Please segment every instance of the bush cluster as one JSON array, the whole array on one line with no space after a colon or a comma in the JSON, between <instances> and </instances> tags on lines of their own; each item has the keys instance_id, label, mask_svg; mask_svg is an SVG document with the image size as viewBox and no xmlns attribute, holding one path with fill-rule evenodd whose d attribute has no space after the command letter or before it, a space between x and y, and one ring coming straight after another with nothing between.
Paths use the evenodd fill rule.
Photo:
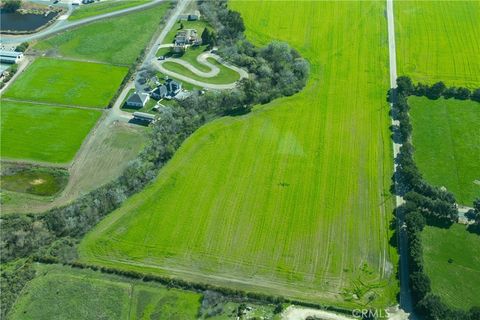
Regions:
<instances>
[{"instance_id":1,"label":"bush cluster","mask_svg":"<svg viewBox=\"0 0 480 320\"><path fill-rule=\"evenodd\" d=\"M430 280L424 270L423 251L421 237L421 232L426 225L433 225L438 227L447 228L458 220L458 213L453 194L439 188L430 185L424 180L415 163L413 157L414 149L410 142L412 128L408 114L409 108L407 101L409 95L423 95L435 100L447 90L444 85L440 82L429 87L419 84L415 87L409 77L398 77L397 82L397 90L390 94L394 96L392 112L393 118L398 121L398 125L394 128L394 138L400 140L403 144L396 159L397 169L393 179L394 193L404 197L405 203L397 209L397 214L403 215L405 224L408 241L409 266L412 295L417 311L426 319L468 319L472 320L480 318L480 308L473 308L467 312L449 307L442 302L440 298L431 292Z\"/></svg>"}]
</instances>

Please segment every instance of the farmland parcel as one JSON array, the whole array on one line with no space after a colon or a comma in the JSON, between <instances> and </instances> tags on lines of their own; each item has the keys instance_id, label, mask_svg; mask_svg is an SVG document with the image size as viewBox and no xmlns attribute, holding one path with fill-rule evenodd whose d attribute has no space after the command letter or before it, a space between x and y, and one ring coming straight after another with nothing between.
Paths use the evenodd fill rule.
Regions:
<instances>
[{"instance_id":1,"label":"farmland parcel","mask_svg":"<svg viewBox=\"0 0 480 320\"><path fill-rule=\"evenodd\" d=\"M397 46L398 68L398 75L410 75L413 80L431 83L438 81L443 81L448 85L475 87L480 86L480 25L479 21L480 13L480 1L427 1L417 0L415 1L395 1L395 22Z\"/></svg>"},{"instance_id":2,"label":"farmland parcel","mask_svg":"<svg viewBox=\"0 0 480 320\"><path fill-rule=\"evenodd\" d=\"M234 6L245 18L249 37L259 44L265 44L273 38L288 41L311 62L311 80L301 93L257 108L248 116L220 119L202 128L188 139L150 187L127 201L125 205L107 218L85 238L80 247L81 260L123 268L176 275L188 279L324 302L351 307L372 300L371 305L384 306L394 302L397 285L394 279L396 256L389 243L392 202L388 192L392 170L391 147L388 128L389 120L385 93L388 87L386 24L384 18L384 2L263 2L253 6L247 2L235 2ZM286 11L289 15L288 24L283 16Z\"/></svg>"},{"instance_id":3,"label":"farmland parcel","mask_svg":"<svg viewBox=\"0 0 480 320\"><path fill-rule=\"evenodd\" d=\"M478 306L478 298L480 295L480 257L478 253L480 250L480 236L467 232L464 225L455 224L448 229L444 229L427 226L422 232L422 238L425 266L425 270L431 281L432 285L432 292L440 296L445 303L454 308L460 308L466 310L474 306Z\"/></svg>"},{"instance_id":4,"label":"farmland parcel","mask_svg":"<svg viewBox=\"0 0 480 320\"><path fill-rule=\"evenodd\" d=\"M101 115L101 111L93 110L33 104L20 102L2 101L1 116L1 152L2 158L21 159L65 164L72 160L85 137Z\"/></svg>"},{"instance_id":5,"label":"farmland parcel","mask_svg":"<svg viewBox=\"0 0 480 320\"><path fill-rule=\"evenodd\" d=\"M106 107L114 95L120 85L128 70L126 67L121 67L103 64L85 62L61 60L48 58L38 58L20 76L8 89L5 93L4 97L22 100L73 105L80 106L102 108Z\"/></svg>"},{"instance_id":6,"label":"farmland parcel","mask_svg":"<svg viewBox=\"0 0 480 320\"><path fill-rule=\"evenodd\" d=\"M43 50L66 57L92 60L96 61L130 66L134 62L151 39L153 35L158 28L170 4L166 2L160 5L150 9L90 24L58 35L40 42L34 48L38 50Z\"/></svg>"},{"instance_id":7,"label":"farmland parcel","mask_svg":"<svg viewBox=\"0 0 480 320\"><path fill-rule=\"evenodd\" d=\"M426 98L410 97L409 102L411 109L410 114L413 127L413 144L415 148L415 160L425 179L430 183L437 186L444 186L455 195L458 203L469 206L473 203L474 199L480 197L480 103L472 101L446 100L442 98L437 100L430 100Z\"/></svg>"}]
</instances>

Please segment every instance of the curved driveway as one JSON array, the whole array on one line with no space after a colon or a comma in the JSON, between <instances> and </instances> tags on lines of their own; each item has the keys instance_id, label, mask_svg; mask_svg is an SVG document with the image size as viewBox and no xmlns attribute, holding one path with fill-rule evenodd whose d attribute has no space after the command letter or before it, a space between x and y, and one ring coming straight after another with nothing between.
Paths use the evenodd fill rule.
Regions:
<instances>
[{"instance_id":1,"label":"curved driveway","mask_svg":"<svg viewBox=\"0 0 480 320\"><path fill-rule=\"evenodd\" d=\"M216 76L220 73L220 69L215 65L208 61L208 57L214 59L226 67L235 71L240 75L240 79L247 78L248 74L246 71L223 61L220 56L207 52L197 55L197 62L210 68L210 71L206 72L200 70L188 62L177 58L169 58L165 60L155 61L154 64L160 72L183 81L202 87L216 90L231 89L236 86L237 81L227 84L214 84L196 80L184 75L175 72L168 69L162 65L167 61L177 63L188 69L190 71L198 76L205 78L212 78ZM159 47L167 47L172 46L169 44L167 45L162 45Z\"/></svg>"},{"instance_id":2,"label":"curved driveway","mask_svg":"<svg viewBox=\"0 0 480 320\"><path fill-rule=\"evenodd\" d=\"M58 17L56 22L44 29L36 33L27 35L2 35L0 42L1 44L27 42L45 37L64 30L85 24L95 21L104 19L144 9L155 6L166 0L152 0L151 2L133 7L128 8L87 18L77 21L59 20Z\"/></svg>"}]
</instances>

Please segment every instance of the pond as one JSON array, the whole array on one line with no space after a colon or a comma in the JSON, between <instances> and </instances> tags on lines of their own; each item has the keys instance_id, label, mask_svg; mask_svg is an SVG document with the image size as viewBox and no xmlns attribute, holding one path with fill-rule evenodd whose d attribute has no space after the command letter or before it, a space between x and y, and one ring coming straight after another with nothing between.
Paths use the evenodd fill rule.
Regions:
<instances>
[{"instance_id":1,"label":"pond","mask_svg":"<svg viewBox=\"0 0 480 320\"><path fill-rule=\"evenodd\" d=\"M44 14L34 14L30 13L26 14L21 14L17 12L12 13L8 12L0 12L0 31L25 32L34 31L47 23L57 16L59 12L51 12L46 15Z\"/></svg>"},{"instance_id":2,"label":"pond","mask_svg":"<svg viewBox=\"0 0 480 320\"><path fill-rule=\"evenodd\" d=\"M10 167L8 168L4 168L4 171L0 177L0 188L11 191L32 194L42 196L52 196L64 189L68 181L68 172L62 169L54 168L26 167Z\"/></svg>"}]
</instances>

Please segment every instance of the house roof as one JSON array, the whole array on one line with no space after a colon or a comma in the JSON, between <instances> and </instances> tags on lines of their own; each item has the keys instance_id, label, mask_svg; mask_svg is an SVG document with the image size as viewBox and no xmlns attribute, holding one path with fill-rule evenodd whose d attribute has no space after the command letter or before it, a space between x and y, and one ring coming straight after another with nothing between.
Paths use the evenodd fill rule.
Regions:
<instances>
[{"instance_id":1,"label":"house roof","mask_svg":"<svg viewBox=\"0 0 480 320\"><path fill-rule=\"evenodd\" d=\"M3 57L7 57L16 58L22 56L23 54L22 52L10 51L0 50L0 56Z\"/></svg>"},{"instance_id":2,"label":"house roof","mask_svg":"<svg viewBox=\"0 0 480 320\"><path fill-rule=\"evenodd\" d=\"M155 119L155 115L149 114L150 113L138 112L134 112L133 115L136 118L144 119L149 120L153 120Z\"/></svg>"},{"instance_id":3,"label":"house roof","mask_svg":"<svg viewBox=\"0 0 480 320\"><path fill-rule=\"evenodd\" d=\"M135 92L128 98L127 102L130 103L138 103L145 104L148 98L148 95L144 94L140 94L136 92Z\"/></svg>"},{"instance_id":4,"label":"house roof","mask_svg":"<svg viewBox=\"0 0 480 320\"><path fill-rule=\"evenodd\" d=\"M168 91L167 87L165 85L162 85L158 86L155 90L154 89L152 93L158 95L166 94Z\"/></svg>"}]
</instances>

